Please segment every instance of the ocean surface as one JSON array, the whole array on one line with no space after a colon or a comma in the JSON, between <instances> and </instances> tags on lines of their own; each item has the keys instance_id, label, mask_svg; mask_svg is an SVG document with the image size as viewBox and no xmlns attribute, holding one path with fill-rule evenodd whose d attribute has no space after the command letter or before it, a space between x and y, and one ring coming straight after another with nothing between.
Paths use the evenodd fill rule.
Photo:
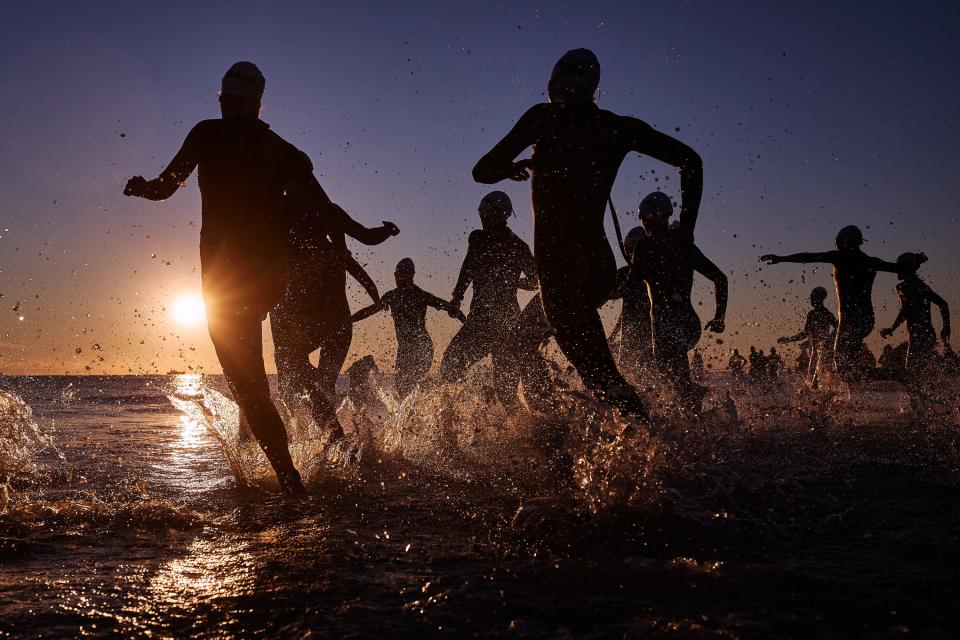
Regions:
<instances>
[{"instance_id":1,"label":"ocean surface","mask_svg":"<svg viewBox=\"0 0 960 640\"><path fill-rule=\"evenodd\" d=\"M960 636L960 384L947 380L929 396L913 397L893 382L810 391L794 378L754 388L714 374L705 419L689 423L663 415L652 429L626 421L578 394L570 394L550 414L508 414L479 382L418 392L399 406L385 389L367 405L344 408L347 438L334 444L295 408L287 413L293 452L311 491L307 500L281 499L260 452L239 433L236 409L216 377L185 376L0 378L0 638L105 637L265 637L770 638L955 638Z\"/></svg>"}]
</instances>

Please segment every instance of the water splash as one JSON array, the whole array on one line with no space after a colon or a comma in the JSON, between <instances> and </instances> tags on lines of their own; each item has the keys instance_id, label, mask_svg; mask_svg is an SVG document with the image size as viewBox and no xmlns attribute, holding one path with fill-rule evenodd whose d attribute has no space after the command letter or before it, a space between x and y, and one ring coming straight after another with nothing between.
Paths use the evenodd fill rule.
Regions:
<instances>
[{"instance_id":1,"label":"water splash","mask_svg":"<svg viewBox=\"0 0 960 640\"><path fill-rule=\"evenodd\" d=\"M21 475L29 475L35 468L38 454L45 449L52 448L50 437L43 433L34 417L31 407L18 395L7 391L0 391L0 485L6 486L12 478Z\"/></svg>"}]
</instances>

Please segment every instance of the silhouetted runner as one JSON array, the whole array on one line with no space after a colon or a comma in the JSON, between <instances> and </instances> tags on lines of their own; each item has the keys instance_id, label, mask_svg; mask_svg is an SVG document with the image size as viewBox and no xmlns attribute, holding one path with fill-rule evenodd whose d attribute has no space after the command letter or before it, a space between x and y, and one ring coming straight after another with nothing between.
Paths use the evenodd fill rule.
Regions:
<instances>
[{"instance_id":1,"label":"silhouetted runner","mask_svg":"<svg viewBox=\"0 0 960 640\"><path fill-rule=\"evenodd\" d=\"M902 323L906 322L909 337L906 367L908 371L927 370L935 363L937 338L932 321L930 307L935 303L939 308L942 320L941 339L948 345L951 331L949 308L947 302L918 277L917 272L921 265L928 260L924 253L903 253L897 259L899 281L896 288L900 304L900 312L890 327L881 330L881 335L887 339Z\"/></svg>"},{"instance_id":2,"label":"silhouetted runner","mask_svg":"<svg viewBox=\"0 0 960 640\"><path fill-rule=\"evenodd\" d=\"M607 201L620 164L628 152L642 153L680 168L683 203L680 220L692 235L702 193L702 162L692 149L635 118L620 116L596 107L594 96L599 84L600 66L595 54L583 48L566 53L555 65L548 85L549 103L532 106L501 141L475 165L473 176L477 182L491 184L507 179L528 180L532 168L532 193L534 220L534 254L546 318L556 331L557 342L588 388L626 412L646 415L635 390L626 383L614 363L597 310L609 297L615 285L615 260L604 231L603 220ZM516 162L515 158L532 145L533 159Z\"/></svg>"},{"instance_id":3,"label":"silhouetted runner","mask_svg":"<svg viewBox=\"0 0 960 640\"><path fill-rule=\"evenodd\" d=\"M270 314L280 395L290 407L304 391L309 398L314 421L321 427L329 427L334 440L344 434L336 418L336 381L347 356L352 338L352 325L346 289L346 274L353 276L376 304L380 299L376 286L368 274L347 251L336 246L343 243L342 234L332 233L338 242L331 241L318 216L307 216L294 226L291 238L290 261L290 277L282 299ZM318 365L311 365L309 355L319 349Z\"/></svg>"},{"instance_id":4,"label":"silhouetted runner","mask_svg":"<svg viewBox=\"0 0 960 640\"><path fill-rule=\"evenodd\" d=\"M897 265L865 254L860 247L864 241L860 228L850 225L841 229L836 238L836 250L817 253L800 253L784 256L769 254L759 259L771 265L782 262L803 263L827 263L833 265L833 274L838 297L839 315L834 352L837 373L846 380L862 379L866 372L864 368L866 359L864 340L874 328L875 318L872 302L872 287L878 271L897 272Z\"/></svg>"},{"instance_id":5,"label":"silhouetted runner","mask_svg":"<svg viewBox=\"0 0 960 640\"><path fill-rule=\"evenodd\" d=\"M630 265L628 265L617 271L617 286L612 298L623 298L621 314L618 324L620 340L617 352L617 363L621 372L626 372L636 376L653 365L653 342L649 295L645 283L634 281L629 278ZM624 239L624 251L629 260L632 255L637 242L647 235L639 225L630 231Z\"/></svg>"},{"instance_id":6,"label":"silhouetted runner","mask_svg":"<svg viewBox=\"0 0 960 640\"><path fill-rule=\"evenodd\" d=\"M692 382L687 352L697 344L701 334L700 320L693 307L691 300L694 273L699 272L714 283L716 308L714 317L704 327L717 334L725 330L725 317L728 295L728 283L725 275L694 243L690 229L682 226L671 227L669 221L674 209L668 195L655 191L644 198L638 209L641 223L648 236L636 242L631 263L630 278L636 288L644 281L650 293L653 334L654 358L658 368L675 388L678 404L685 410L699 412L706 389Z\"/></svg>"},{"instance_id":7,"label":"silhouetted runner","mask_svg":"<svg viewBox=\"0 0 960 640\"><path fill-rule=\"evenodd\" d=\"M493 355L494 387L503 404L511 404L516 394L515 372L501 362L505 346L505 338L517 322L520 311L517 294L519 288L531 290L536 288L533 257L527 244L509 229L506 222L514 210L509 197L501 191L494 191L483 197L478 208L482 229L471 232L468 239L468 251L461 268L450 304L459 309L467 288L472 284L473 295L466 321L447 347L440 366L440 377L445 383L462 380L471 366L487 355Z\"/></svg>"},{"instance_id":8,"label":"silhouetted runner","mask_svg":"<svg viewBox=\"0 0 960 640\"><path fill-rule=\"evenodd\" d=\"M779 379L783 364L783 359L777 351L775 346L770 348L770 353L766 360L767 372L768 377L771 381L775 381Z\"/></svg>"},{"instance_id":9,"label":"silhouetted runner","mask_svg":"<svg viewBox=\"0 0 960 640\"><path fill-rule=\"evenodd\" d=\"M749 372L749 378L751 383L756 384L765 381L767 372L766 367L766 358L761 350L759 351L751 344L748 358L750 367Z\"/></svg>"},{"instance_id":10,"label":"silhouetted runner","mask_svg":"<svg viewBox=\"0 0 960 640\"><path fill-rule=\"evenodd\" d=\"M838 323L836 317L823 305L828 293L826 289L818 286L811 291L810 298L811 310L808 312L803 330L799 333L792 336L779 338L777 343L784 344L801 341L809 341L810 352L807 367L803 373L815 389L819 386L820 371L831 359L836 328Z\"/></svg>"},{"instance_id":11,"label":"silhouetted runner","mask_svg":"<svg viewBox=\"0 0 960 640\"><path fill-rule=\"evenodd\" d=\"M162 201L172 195L198 166L202 199L202 222L200 252L204 295L210 336L230 388L254 434L276 472L283 491L294 493L304 491L302 481L290 458L285 427L271 399L263 361L261 322L283 295L287 278L287 250L291 210L307 210L322 217L330 229L351 235L365 243L378 243L398 230L391 224L377 230L363 228L329 200L313 175L309 158L274 132L258 117L265 81L258 68L250 62L238 62L224 76L219 100L222 118L202 121L191 130L178 153L158 178L148 181L139 175L127 181L124 194Z\"/></svg>"},{"instance_id":12,"label":"silhouetted runner","mask_svg":"<svg viewBox=\"0 0 960 640\"><path fill-rule=\"evenodd\" d=\"M453 317L465 322L466 318L457 306L427 292L414 284L415 266L411 258L404 258L397 265L395 271L396 288L384 294L379 301L355 313L351 320L356 322L389 308L393 318L397 343L397 352L395 368L395 382L398 395L402 400L425 378L433 361L434 351L433 342L425 326L426 311L428 307L446 311Z\"/></svg>"},{"instance_id":13,"label":"silhouetted runner","mask_svg":"<svg viewBox=\"0 0 960 640\"><path fill-rule=\"evenodd\" d=\"M744 374L744 368L747 362L745 358L739 353L738 349L735 348L728 362L728 368L735 379L741 379Z\"/></svg>"}]
</instances>

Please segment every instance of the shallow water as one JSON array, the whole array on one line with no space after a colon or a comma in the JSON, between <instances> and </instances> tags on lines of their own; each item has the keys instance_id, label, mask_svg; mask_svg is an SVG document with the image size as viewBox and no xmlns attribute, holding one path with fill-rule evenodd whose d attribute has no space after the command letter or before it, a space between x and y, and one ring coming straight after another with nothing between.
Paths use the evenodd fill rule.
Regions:
<instances>
[{"instance_id":1,"label":"shallow water","mask_svg":"<svg viewBox=\"0 0 960 640\"><path fill-rule=\"evenodd\" d=\"M180 377L0 378L0 478L11 476L0 492L0 634L4 637L248 637L260 635L291 637L770 637L953 637L960 618L960 526L956 381L940 389L937 401L913 406L903 389L891 384L812 394L796 383L747 390L717 376L709 404L720 407L699 424L663 419L652 435L573 395L554 414L511 417L474 384L419 393L397 408L391 419L360 429L335 446L294 412L293 452L308 479L312 496L303 502L277 498L257 449L240 441L233 404L218 394L221 380ZM722 409L729 391L740 421Z\"/></svg>"}]
</instances>

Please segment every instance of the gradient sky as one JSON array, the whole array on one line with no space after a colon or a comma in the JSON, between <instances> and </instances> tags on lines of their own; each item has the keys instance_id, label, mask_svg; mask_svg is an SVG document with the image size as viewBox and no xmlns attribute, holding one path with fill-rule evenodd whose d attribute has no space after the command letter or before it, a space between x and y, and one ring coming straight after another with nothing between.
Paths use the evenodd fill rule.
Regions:
<instances>
[{"instance_id":1,"label":"gradient sky","mask_svg":"<svg viewBox=\"0 0 960 640\"><path fill-rule=\"evenodd\" d=\"M960 58L960 14L953 3L836 3L596 2L556 3L363 3L74 3L21 2L5 5L0 42L0 373L119 373L194 368L219 371L204 327L177 327L166 308L180 293L199 291L199 196L195 179L164 204L124 198L120 189L132 174L154 176L168 162L195 121L218 116L216 94L222 74L236 59L254 60L267 77L263 119L312 158L320 181L334 200L368 225L392 218L403 234L374 250L354 248L384 292L392 287L392 266L403 256L415 258L420 286L447 298L452 289L483 188L470 179L471 168L531 104L544 100L546 81L554 61L569 48L590 47L603 64L600 106L643 119L693 146L705 160L705 188L697 244L730 275L731 303L723 346L704 339L713 352L754 342L767 347L776 336L800 330L811 286L830 285L830 269L757 265L760 253L830 249L836 230L851 222L864 228L867 252L892 260L902 251L924 250L931 259L920 274L960 309L958 240L960 95L956 66ZM626 227L634 226L636 202L655 187L676 194L679 176L664 165L634 155L623 164L613 195ZM388 314L358 324L350 357L371 352L389 367L395 347ZM880 274L875 289L879 324L886 326L896 315L895 276ZM511 226L531 241L528 184L507 183L519 215ZM436 312L428 320L440 353L455 328L455 322ZM712 315L712 291L702 278L694 287L704 321ZM357 287L351 285L353 308L366 304ZM611 323L617 307L608 304L604 318Z\"/></svg>"}]
</instances>

